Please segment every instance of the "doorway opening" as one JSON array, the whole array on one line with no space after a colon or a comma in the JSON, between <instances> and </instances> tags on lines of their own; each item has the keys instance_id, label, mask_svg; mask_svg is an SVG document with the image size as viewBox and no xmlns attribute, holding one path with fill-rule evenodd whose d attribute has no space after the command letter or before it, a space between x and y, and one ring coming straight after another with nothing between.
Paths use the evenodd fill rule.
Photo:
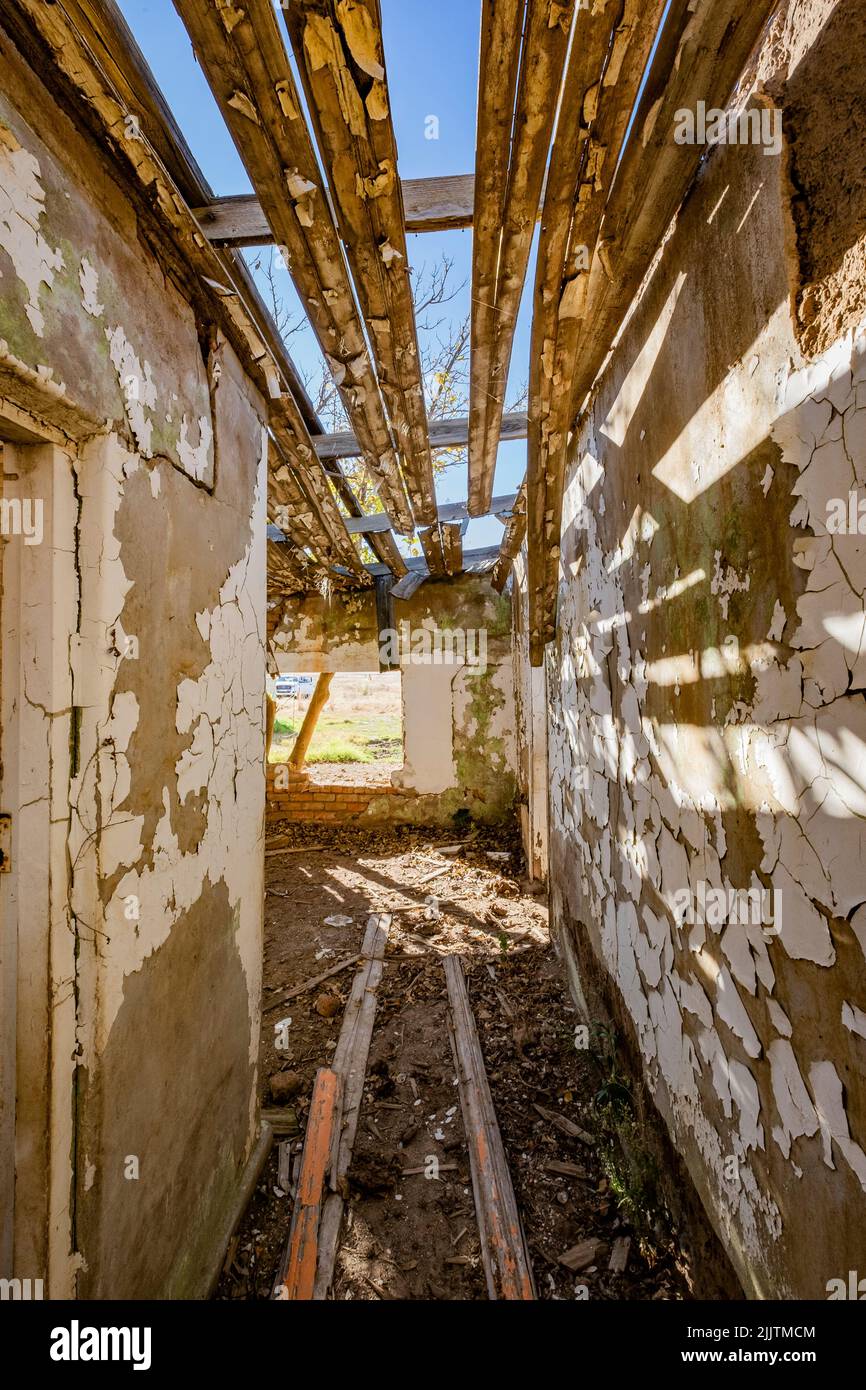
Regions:
<instances>
[{"instance_id":1,"label":"doorway opening","mask_svg":"<svg viewBox=\"0 0 866 1390\"><path fill-rule=\"evenodd\" d=\"M404 765L402 682L400 671L325 673L324 677L305 674L280 675L277 680L276 715L270 753L270 763L290 765L313 781L368 787L391 785L392 775Z\"/></svg>"}]
</instances>

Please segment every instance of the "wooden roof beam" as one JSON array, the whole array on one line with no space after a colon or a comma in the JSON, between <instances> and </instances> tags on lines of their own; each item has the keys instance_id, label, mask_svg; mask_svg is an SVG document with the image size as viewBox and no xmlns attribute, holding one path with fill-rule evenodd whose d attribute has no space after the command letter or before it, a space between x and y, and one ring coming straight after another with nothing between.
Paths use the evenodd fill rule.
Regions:
<instances>
[{"instance_id":1,"label":"wooden roof beam","mask_svg":"<svg viewBox=\"0 0 866 1390\"><path fill-rule=\"evenodd\" d=\"M777 0L673 0L629 140L625 149L604 214L580 312L571 380L570 427L576 428L576 419L614 342L615 336L693 179L706 149L674 142L675 112L702 101L724 109ZM529 486L530 516L528 539L530 658L533 666L542 664L544 645L555 637L563 485L567 439L549 463L542 493Z\"/></svg>"},{"instance_id":2,"label":"wooden roof beam","mask_svg":"<svg viewBox=\"0 0 866 1390\"><path fill-rule=\"evenodd\" d=\"M400 180L407 234L435 232L467 228L472 225L474 200L474 174ZM273 244L274 235L257 197L253 194L215 198L195 209L195 214L210 242L218 247L245 247Z\"/></svg>"},{"instance_id":3,"label":"wooden roof beam","mask_svg":"<svg viewBox=\"0 0 866 1390\"><path fill-rule=\"evenodd\" d=\"M262 203L277 242L286 248L289 268L302 303L328 361L344 405L363 450L364 463L384 504L401 530L411 535L414 522L402 483L375 373L369 361L366 341L325 188L271 0L247 0L243 6L201 4L199 0L173 0L190 35L200 63Z\"/></svg>"},{"instance_id":4,"label":"wooden roof beam","mask_svg":"<svg viewBox=\"0 0 866 1390\"><path fill-rule=\"evenodd\" d=\"M575 0L490 0L483 6L478 115L475 218L476 233L473 239L472 318L470 377L469 502L472 516L486 512L492 494L501 422L517 317L527 270L575 8ZM517 41L522 27L523 46Z\"/></svg>"},{"instance_id":5,"label":"wooden roof beam","mask_svg":"<svg viewBox=\"0 0 866 1390\"><path fill-rule=\"evenodd\" d=\"M664 0L622 0L616 9L578 13L556 136L552 148L537 257L530 356L530 420L527 477L529 502L528 525L533 557L541 555L544 547L558 555L562 478L572 415L570 390L591 261L622 141L664 8ZM536 578L532 560L530 586ZM552 571L552 554L544 560Z\"/></svg>"},{"instance_id":6,"label":"wooden roof beam","mask_svg":"<svg viewBox=\"0 0 866 1390\"><path fill-rule=\"evenodd\" d=\"M469 420L466 416L429 422L429 438L431 449L458 448L467 446L469 434ZM351 430L337 433L313 436L315 450L322 460L347 458L359 456L361 452L358 440ZM528 438L528 415L520 411L503 416L499 442L519 441Z\"/></svg>"},{"instance_id":7,"label":"wooden roof beam","mask_svg":"<svg viewBox=\"0 0 866 1390\"><path fill-rule=\"evenodd\" d=\"M524 479L511 511L511 515L506 525L499 553L491 579L492 586L500 593L503 591L515 559L523 544L526 535L527 517L527 483Z\"/></svg>"},{"instance_id":8,"label":"wooden roof beam","mask_svg":"<svg viewBox=\"0 0 866 1390\"><path fill-rule=\"evenodd\" d=\"M430 525L436 518L435 489L406 240L404 211L397 169L397 147L393 129L378 0L297 0L283 14L301 76L355 285L415 519L420 524Z\"/></svg>"}]
</instances>

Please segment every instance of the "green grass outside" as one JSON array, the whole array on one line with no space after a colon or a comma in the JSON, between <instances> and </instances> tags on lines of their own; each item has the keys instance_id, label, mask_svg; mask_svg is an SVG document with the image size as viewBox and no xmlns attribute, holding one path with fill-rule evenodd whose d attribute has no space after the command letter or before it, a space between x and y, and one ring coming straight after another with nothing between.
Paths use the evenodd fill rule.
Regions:
<instances>
[{"instance_id":1,"label":"green grass outside","mask_svg":"<svg viewBox=\"0 0 866 1390\"><path fill-rule=\"evenodd\" d=\"M399 760L402 754L402 736L399 717L383 715L344 718L329 716L326 710L320 718L306 759L307 763L371 763L380 759ZM278 718L275 724L274 737L270 755L270 763L285 763L288 759L300 724Z\"/></svg>"}]
</instances>

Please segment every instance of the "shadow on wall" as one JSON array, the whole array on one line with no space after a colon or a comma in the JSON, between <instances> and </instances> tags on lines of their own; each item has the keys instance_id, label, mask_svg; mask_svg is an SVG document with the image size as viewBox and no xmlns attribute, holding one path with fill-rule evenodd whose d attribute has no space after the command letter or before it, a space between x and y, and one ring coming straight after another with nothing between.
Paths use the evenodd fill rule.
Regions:
<instances>
[{"instance_id":1,"label":"shadow on wall","mask_svg":"<svg viewBox=\"0 0 866 1390\"><path fill-rule=\"evenodd\" d=\"M826 1297L827 1282L863 1265L862 1227L866 1203L866 705L866 340L837 334L821 359L801 365L789 308L799 279L781 250L792 241L781 161L757 149L727 148L709 160L605 377L567 484L560 584L560 635L550 654L551 875L554 917L589 972L587 949L617 983L612 1005L707 1208L748 1291L759 1296ZM827 104L804 96L838 70L843 35L841 5L788 84L798 140ZM850 198L845 228L822 251L822 283L864 252L862 200ZM832 321L850 328L851 307L840 284Z\"/></svg>"}]
</instances>

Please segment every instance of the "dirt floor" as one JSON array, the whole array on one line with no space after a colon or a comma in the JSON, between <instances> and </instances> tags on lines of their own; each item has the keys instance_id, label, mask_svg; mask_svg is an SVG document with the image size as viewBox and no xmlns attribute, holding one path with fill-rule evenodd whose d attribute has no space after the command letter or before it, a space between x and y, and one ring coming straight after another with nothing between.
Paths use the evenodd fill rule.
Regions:
<instances>
[{"instance_id":1,"label":"dirt floor","mask_svg":"<svg viewBox=\"0 0 866 1390\"><path fill-rule=\"evenodd\" d=\"M665 1218L653 1205L651 1175L633 1157L625 1164L617 1137L628 1129L629 1096L616 1080L614 1041L600 1031L575 1046L577 1021L548 932L545 900L523 876L519 842L499 829L456 835L406 828L380 833L283 826L271 832L268 844L261 1104L278 1137L245 1217L231 1244L217 1298L268 1299L289 1229L294 1184L315 1072L333 1056L355 966L284 1003L280 993L315 977L359 951L368 916L372 911L392 913L360 1121L349 1178L350 1195L332 1294L337 1299L483 1300L487 1297L457 1085L446 1024L445 953L461 953L496 1110L533 1264L538 1298L676 1299L689 1297L688 1268ZM593 1238L597 1246L577 1271L559 1263L564 1251ZM622 1274L608 1270L614 1249L628 1261Z\"/></svg>"}]
</instances>

